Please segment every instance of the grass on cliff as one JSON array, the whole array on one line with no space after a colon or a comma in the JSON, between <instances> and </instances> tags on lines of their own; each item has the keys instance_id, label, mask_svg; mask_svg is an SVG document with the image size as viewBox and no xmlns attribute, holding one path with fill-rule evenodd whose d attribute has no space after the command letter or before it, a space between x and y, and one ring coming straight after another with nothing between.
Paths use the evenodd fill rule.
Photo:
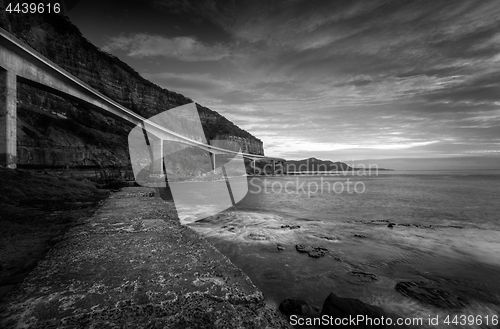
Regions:
<instances>
[{"instance_id":1,"label":"grass on cliff","mask_svg":"<svg viewBox=\"0 0 500 329\"><path fill-rule=\"evenodd\" d=\"M0 220L5 221L22 221L35 219L43 212L55 210L65 210L72 204L76 202L94 202L106 196L109 191L100 190L91 182L85 179L79 179L59 177L52 174L40 174L22 170L16 170L0 168Z\"/></svg>"}]
</instances>

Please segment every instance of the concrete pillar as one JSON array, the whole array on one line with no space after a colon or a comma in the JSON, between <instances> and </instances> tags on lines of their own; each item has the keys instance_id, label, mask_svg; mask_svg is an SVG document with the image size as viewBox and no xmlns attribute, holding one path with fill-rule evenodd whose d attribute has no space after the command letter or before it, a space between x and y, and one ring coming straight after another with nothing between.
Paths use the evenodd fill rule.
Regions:
<instances>
[{"instance_id":1,"label":"concrete pillar","mask_svg":"<svg viewBox=\"0 0 500 329\"><path fill-rule=\"evenodd\" d=\"M164 158L163 140L164 139L160 139L160 172L161 174L165 174L164 170L163 169L165 165Z\"/></svg>"},{"instance_id":2,"label":"concrete pillar","mask_svg":"<svg viewBox=\"0 0 500 329\"><path fill-rule=\"evenodd\" d=\"M272 162L272 175L276 175L276 162L275 160L271 160Z\"/></svg>"},{"instance_id":3,"label":"concrete pillar","mask_svg":"<svg viewBox=\"0 0 500 329\"><path fill-rule=\"evenodd\" d=\"M17 81L15 73L3 70L0 67L0 165L4 166L8 168L15 169L17 165L17 146L16 148L17 132Z\"/></svg>"},{"instance_id":4,"label":"concrete pillar","mask_svg":"<svg viewBox=\"0 0 500 329\"><path fill-rule=\"evenodd\" d=\"M211 159L212 169L213 170L215 171L216 162L215 153L211 153L211 151L209 154Z\"/></svg>"},{"instance_id":5,"label":"concrete pillar","mask_svg":"<svg viewBox=\"0 0 500 329\"><path fill-rule=\"evenodd\" d=\"M256 172L256 161L254 157L253 162L253 173L255 176Z\"/></svg>"}]
</instances>

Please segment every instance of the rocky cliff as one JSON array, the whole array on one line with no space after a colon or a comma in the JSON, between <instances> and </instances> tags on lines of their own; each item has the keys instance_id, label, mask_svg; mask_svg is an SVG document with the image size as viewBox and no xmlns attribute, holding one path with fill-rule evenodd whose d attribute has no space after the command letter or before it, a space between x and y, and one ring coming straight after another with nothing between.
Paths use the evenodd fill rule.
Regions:
<instances>
[{"instance_id":1,"label":"rocky cliff","mask_svg":"<svg viewBox=\"0 0 500 329\"><path fill-rule=\"evenodd\" d=\"M328 160L323 160L312 157L307 159L299 160L288 160L286 166L287 164L287 172L317 171L330 172L335 172L340 171L342 172L355 170L345 163L341 162L335 162Z\"/></svg>"},{"instance_id":2,"label":"rocky cliff","mask_svg":"<svg viewBox=\"0 0 500 329\"><path fill-rule=\"evenodd\" d=\"M18 161L19 165L44 166L129 166L127 147L127 135L132 127L95 111L83 104L79 104L19 83L18 88ZM171 108L192 102L192 100L180 94L162 88L143 78L133 69L114 56L100 50L83 37L80 31L64 16L53 14L33 15L7 15L3 9L3 0L0 0L0 26L16 36L46 57L97 90L140 115L147 118ZM228 139L240 142L244 152L263 155L262 141L241 129L216 112L197 104L199 114L207 140L216 139Z\"/></svg>"}]
</instances>

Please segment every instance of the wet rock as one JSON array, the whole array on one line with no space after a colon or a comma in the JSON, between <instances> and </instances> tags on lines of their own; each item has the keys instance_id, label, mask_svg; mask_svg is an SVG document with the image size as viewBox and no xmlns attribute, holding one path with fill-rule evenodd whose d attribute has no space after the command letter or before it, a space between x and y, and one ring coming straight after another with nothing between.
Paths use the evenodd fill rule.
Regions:
<instances>
[{"instance_id":1,"label":"wet rock","mask_svg":"<svg viewBox=\"0 0 500 329\"><path fill-rule=\"evenodd\" d=\"M320 314L320 310L317 308L309 304L307 301L298 299L285 299L280 303L279 308L281 313L287 316L296 315L300 315L315 316Z\"/></svg>"},{"instance_id":2,"label":"wet rock","mask_svg":"<svg viewBox=\"0 0 500 329\"><path fill-rule=\"evenodd\" d=\"M399 226L411 227L415 227L419 228L423 226L422 225L410 223L402 223L398 225L401 225Z\"/></svg>"},{"instance_id":3,"label":"wet rock","mask_svg":"<svg viewBox=\"0 0 500 329\"><path fill-rule=\"evenodd\" d=\"M446 308L459 309L469 304L461 297L456 295L452 292L436 287L434 282L427 282L419 281L421 282L406 281L397 283L394 289L406 297L409 297L423 303L432 305L436 307L446 309Z\"/></svg>"},{"instance_id":4,"label":"wet rock","mask_svg":"<svg viewBox=\"0 0 500 329\"><path fill-rule=\"evenodd\" d=\"M0 308L0 328L12 328L25 325L32 328L67 328L71 327L108 328L262 328L289 328L288 323L278 311L267 306L262 294L246 275L193 230L180 224L178 220L169 221L169 229L145 231L135 234L121 230L110 230L110 225L116 223L126 227L132 226L138 216L145 216L156 207L165 205L161 199L141 197L140 192L147 192L146 188L125 188L110 199L81 226L71 228L65 235L65 241L43 259L37 269L27 276L18 275L19 281L23 281L19 288L2 297L2 304ZM270 282L282 282L284 278L280 271L273 269L265 272ZM3 286L13 284L12 281L2 282ZM2 258L1 263L7 265Z\"/></svg>"},{"instance_id":5,"label":"wet rock","mask_svg":"<svg viewBox=\"0 0 500 329\"><path fill-rule=\"evenodd\" d=\"M298 225L281 225L281 228L289 228L291 230L295 229L299 229L301 227Z\"/></svg>"},{"instance_id":6,"label":"wet rock","mask_svg":"<svg viewBox=\"0 0 500 329\"><path fill-rule=\"evenodd\" d=\"M372 273L360 271L351 271L349 274L358 278L359 278L361 283L365 283L375 281L379 280L378 279L376 275Z\"/></svg>"},{"instance_id":7,"label":"wet rock","mask_svg":"<svg viewBox=\"0 0 500 329\"><path fill-rule=\"evenodd\" d=\"M335 237L323 236L318 235L314 235L315 237L326 240L331 241L338 241L339 239Z\"/></svg>"},{"instance_id":8,"label":"wet rock","mask_svg":"<svg viewBox=\"0 0 500 329\"><path fill-rule=\"evenodd\" d=\"M352 317L356 318L359 315L364 315L365 317L375 318L388 317L388 314L382 308L367 304L359 300L350 298L341 298L332 293L331 292L325 301L321 312L321 316L326 315L335 319L339 318L340 319ZM370 325L362 322L357 325L348 326L339 326L345 328L382 328L385 326L379 325L380 326ZM331 326L337 328L338 326ZM332 322L335 323L334 319Z\"/></svg>"},{"instance_id":9,"label":"wet rock","mask_svg":"<svg viewBox=\"0 0 500 329\"><path fill-rule=\"evenodd\" d=\"M397 225L408 227L424 228L428 229L443 228L448 228L463 229L463 226L457 225L435 225L431 224L429 225L425 225L410 223L403 223Z\"/></svg>"},{"instance_id":10,"label":"wet rock","mask_svg":"<svg viewBox=\"0 0 500 329\"><path fill-rule=\"evenodd\" d=\"M360 234L354 234L354 237L361 238L367 238L367 236Z\"/></svg>"},{"instance_id":11,"label":"wet rock","mask_svg":"<svg viewBox=\"0 0 500 329\"><path fill-rule=\"evenodd\" d=\"M254 233L249 233L246 237L251 240L258 241L265 241L269 239L268 237L262 234Z\"/></svg>"},{"instance_id":12,"label":"wet rock","mask_svg":"<svg viewBox=\"0 0 500 329\"><path fill-rule=\"evenodd\" d=\"M280 245L282 244L277 244L277 248L280 252L281 251L285 250L284 246Z\"/></svg>"},{"instance_id":13,"label":"wet rock","mask_svg":"<svg viewBox=\"0 0 500 329\"><path fill-rule=\"evenodd\" d=\"M388 224L387 227L392 228L398 224L394 223L392 223L392 222Z\"/></svg>"},{"instance_id":14,"label":"wet rock","mask_svg":"<svg viewBox=\"0 0 500 329\"><path fill-rule=\"evenodd\" d=\"M319 258L324 256L329 252L327 248L320 246L316 247L310 246L305 246L301 244L297 244L295 247L298 252L304 253L308 253L309 256L315 258Z\"/></svg>"}]
</instances>

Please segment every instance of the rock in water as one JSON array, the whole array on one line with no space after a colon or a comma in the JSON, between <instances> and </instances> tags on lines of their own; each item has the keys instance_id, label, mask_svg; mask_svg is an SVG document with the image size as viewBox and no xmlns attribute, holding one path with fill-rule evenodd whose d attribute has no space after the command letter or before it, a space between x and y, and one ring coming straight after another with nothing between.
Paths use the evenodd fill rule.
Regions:
<instances>
[{"instance_id":1,"label":"rock in water","mask_svg":"<svg viewBox=\"0 0 500 329\"><path fill-rule=\"evenodd\" d=\"M445 309L447 308L458 309L462 308L469 303L459 296L457 296L451 292L435 287L432 282L420 282L407 281L396 283L395 290L407 297L409 297L423 303L432 305L439 308Z\"/></svg>"},{"instance_id":2,"label":"rock in water","mask_svg":"<svg viewBox=\"0 0 500 329\"><path fill-rule=\"evenodd\" d=\"M279 251L283 251L285 249L281 244L277 244L277 248Z\"/></svg>"},{"instance_id":3,"label":"rock in water","mask_svg":"<svg viewBox=\"0 0 500 329\"><path fill-rule=\"evenodd\" d=\"M280 312L288 317L291 315L297 315L316 316L320 314L319 309L309 304L307 301L298 299L285 299L280 303L279 308Z\"/></svg>"},{"instance_id":4,"label":"rock in water","mask_svg":"<svg viewBox=\"0 0 500 329\"><path fill-rule=\"evenodd\" d=\"M309 256L315 258L323 257L324 256L329 252L327 248L320 246L316 247L310 246L305 246L301 244L297 244L295 247L298 252L304 253L308 253Z\"/></svg>"},{"instance_id":5,"label":"rock in water","mask_svg":"<svg viewBox=\"0 0 500 329\"><path fill-rule=\"evenodd\" d=\"M375 281L379 280L378 279L376 275L372 273L360 271L351 271L349 274L358 278L358 280L356 283L360 284L361 283L369 283Z\"/></svg>"},{"instance_id":6,"label":"rock in water","mask_svg":"<svg viewBox=\"0 0 500 329\"><path fill-rule=\"evenodd\" d=\"M295 229L299 229L301 227L298 225L281 225L281 228L289 228L291 230Z\"/></svg>"},{"instance_id":7,"label":"rock in water","mask_svg":"<svg viewBox=\"0 0 500 329\"><path fill-rule=\"evenodd\" d=\"M366 318L376 319L381 319L382 315L385 319L389 316L382 308L367 304L359 300L350 298L341 298L332 293L329 294L323 305L321 316L327 315L333 319L331 322L333 326L325 326L325 328L384 328L384 324L376 325L374 320L372 323L362 322L357 322L355 325L335 326L335 319L342 319L351 317L355 319L358 315L362 315Z\"/></svg>"}]
</instances>

